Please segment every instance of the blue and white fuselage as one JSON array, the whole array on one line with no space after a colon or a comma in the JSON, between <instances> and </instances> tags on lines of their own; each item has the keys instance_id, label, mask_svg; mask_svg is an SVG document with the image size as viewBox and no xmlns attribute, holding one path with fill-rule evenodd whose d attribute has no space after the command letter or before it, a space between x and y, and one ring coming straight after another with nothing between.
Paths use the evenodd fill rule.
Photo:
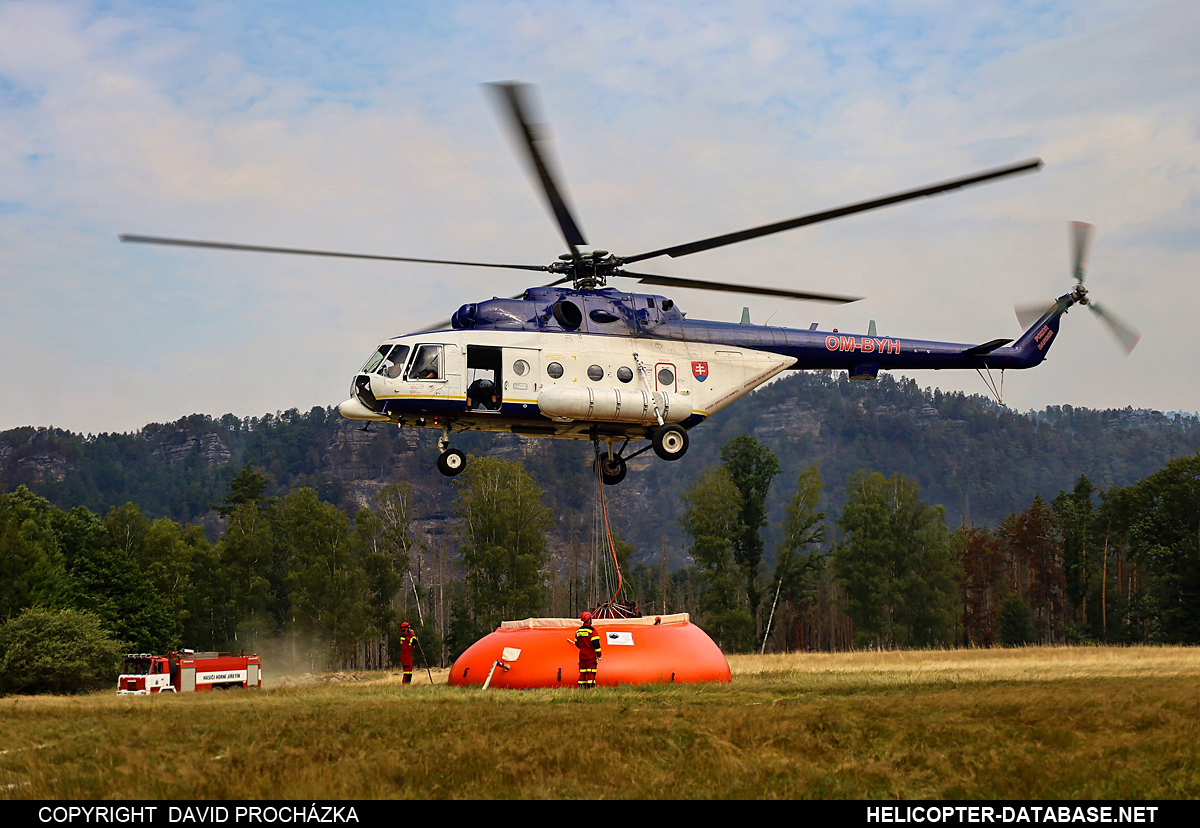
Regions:
<instances>
[{"instance_id":1,"label":"blue and white fuselage","mask_svg":"<svg viewBox=\"0 0 1200 828\"><path fill-rule=\"evenodd\" d=\"M660 423L677 423L687 430L787 369L846 369L854 379L872 379L882 370L1006 368L1029 368L1041 363L1058 331L1061 316L1077 299L1068 293L1016 341L998 340L980 345L686 319L668 297L602 289L533 288L520 299L498 299L462 307L454 316L451 328L396 337L382 344L352 382L352 395L338 408L345 417L456 432L473 430L604 441L647 438Z\"/></svg>"}]
</instances>

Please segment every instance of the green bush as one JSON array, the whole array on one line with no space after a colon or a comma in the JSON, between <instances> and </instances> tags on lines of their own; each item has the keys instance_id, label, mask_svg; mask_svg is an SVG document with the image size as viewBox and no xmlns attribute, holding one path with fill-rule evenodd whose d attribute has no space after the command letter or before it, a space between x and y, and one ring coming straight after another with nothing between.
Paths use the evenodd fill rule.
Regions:
<instances>
[{"instance_id":1,"label":"green bush","mask_svg":"<svg viewBox=\"0 0 1200 828\"><path fill-rule=\"evenodd\" d=\"M1036 634L1032 612L1029 607L1021 598L1014 594L1011 594L1001 603L998 634L999 643L1004 646L1018 646L1034 643Z\"/></svg>"},{"instance_id":2,"label":"green bush","mask_svg":"<svg viewBox=\"0 0 1200 828\"><path fill-rule=\"evenodd\" d=\"M103 629L97 616L83 611L30 608L0 626L0 693L76 693L114 685L126 646L114 639Z\"/></svg>"},{"instance_id":3,"label":"green bush","mask_svg":"<svg viewBox=\"0 0 1200 828\"><path fill-rule=\"evenodd\" d=\"M747 609L730 609L709 614L706 619L705 631L713 638L721 649L727 653L736 653L753 652L755 648L755 634L754 621Z\"/></svg>"}]
</instances>

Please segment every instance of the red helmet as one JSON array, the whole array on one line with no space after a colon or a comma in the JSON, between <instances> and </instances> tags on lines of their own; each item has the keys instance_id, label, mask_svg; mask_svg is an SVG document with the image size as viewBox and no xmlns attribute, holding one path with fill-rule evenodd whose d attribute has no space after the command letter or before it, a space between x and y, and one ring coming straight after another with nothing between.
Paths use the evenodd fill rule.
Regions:
<instances>
[{"instance_id":1,"label":"red helmet","mask_svg":"<svg viewBox=\"0 0 1200 828\"><path fill-rule=\"evenodd\" d=\"M592 614L588 611L583 611L580 617L582 622L587 623L592 619Z\"/></svg>"},{"instance_id":2,"label":"red helmet","mask_svg":"<svg viewBox=\"0 0 1200 828\"><path fill-rule=\"evenodd\" d=\"M399 625L401 629L409 629L411 625L407 622L403 622Z\"/></svg>"}]
</instances>

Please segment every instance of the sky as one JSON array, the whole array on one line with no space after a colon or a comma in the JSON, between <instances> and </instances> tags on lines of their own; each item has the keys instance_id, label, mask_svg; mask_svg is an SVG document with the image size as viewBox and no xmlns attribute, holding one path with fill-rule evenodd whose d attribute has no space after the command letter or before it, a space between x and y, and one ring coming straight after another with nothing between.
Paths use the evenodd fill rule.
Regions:
<instances>
[{"instance_id":1,"label":"sky","mask_svg":"<svg viewBox=\"0 0 1200 828\"><path fill-rule=\"evenodd\" d=\"M590 246L631 254L820 210L1039 156L1043 171L678 259L655 259L653 272L866 296L863 302L838 306L676 290L670 293L689 317L737 321L745 304L756 322L863 332L873 318L881 335L978 342L1020 334L1012 305L1050 299L1071 289L1068 222L1096 224L1087 281L1092 296L1143 334L1128 358L1089 312L1072 310L1044 365L1006 376L1005 401L1019 411L1057 405L1200 410L1200 364L1192 341L1200 299L1200 2L1116 2L507 2L426 3L0 3L0 427L53 426L88 433L129 430L195 413L249 415L340 403L357 368L380 341L445 318L462 303L516 293L533 282L522 272L162 248L118 243L117 234L132 233L409 256L545 264L564 246L481 84L511 79L533 83L570 201ZM981 378L969 372L914 372L921 385L984 394Z\"/></svg>"}]
</instances>

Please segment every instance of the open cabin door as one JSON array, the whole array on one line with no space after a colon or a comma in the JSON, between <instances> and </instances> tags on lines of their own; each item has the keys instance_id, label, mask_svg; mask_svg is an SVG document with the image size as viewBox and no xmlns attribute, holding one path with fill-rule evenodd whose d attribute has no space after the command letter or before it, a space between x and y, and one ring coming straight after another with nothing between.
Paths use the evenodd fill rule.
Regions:
<instances>
[{"instance_id":1,"label":"open cabin door","mask_svg":"<svg viewBox=\"0 0 1200 828\"><path fill-rule=\"evenodd\" d=\"M517 415L537 412L537 397L542 388L543 381L540 351L535 349L513 348L503 348L504 357L503 366L504 371L503 384L504 401L508 410Z\"/></svg>"},{"instance_id":2,"label":"open cabin door","mask_svg":"<svg viewBox=\"0 0 1200 828\"><path fill-rule=\"evenodd\" d=\"M465 404L466 412L480 414L497 414L501 412L504 397L503 390L504 360L502 348L491 346L467 345L466 350Z\"/></svg>"}]
</instances>

